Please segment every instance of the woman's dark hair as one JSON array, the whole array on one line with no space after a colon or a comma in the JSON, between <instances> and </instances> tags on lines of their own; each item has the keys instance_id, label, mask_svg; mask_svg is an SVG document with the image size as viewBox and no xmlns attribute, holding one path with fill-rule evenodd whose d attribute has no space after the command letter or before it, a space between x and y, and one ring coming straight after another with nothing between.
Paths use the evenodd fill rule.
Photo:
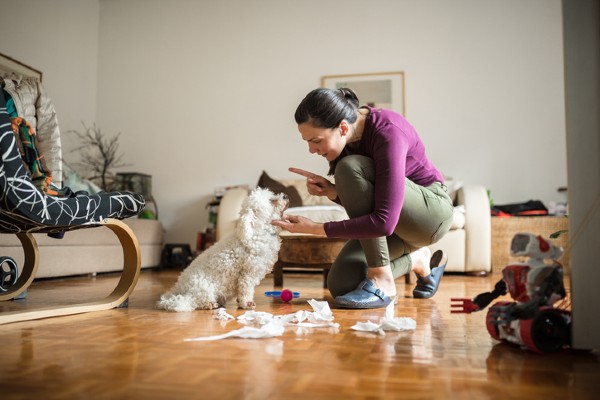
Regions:
<instances>
[{"instance_id":1,"label":"woman's dark hair","mask_svg":"<svg viewBox=\"0 0 600 400\"><path fill-rule=\"evenodd\" d=\"M299 105L295 113L295 120L298 125L308 123L317 128L334 129L345 119L351 124L355 122L357 118L357 110L359 106L359 101L355 92L348 88L342 88L337 90L321 88L312 91L306 95Z\"/></svg>"}]
</instances>

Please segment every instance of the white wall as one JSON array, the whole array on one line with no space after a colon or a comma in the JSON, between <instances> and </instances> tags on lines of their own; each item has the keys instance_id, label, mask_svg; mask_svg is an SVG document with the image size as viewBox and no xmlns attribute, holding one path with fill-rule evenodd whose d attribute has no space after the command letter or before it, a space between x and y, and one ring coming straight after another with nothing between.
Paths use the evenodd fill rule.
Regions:
<instances>
[{"instance_id":1,"label":"white wall","mask_svg":"<svg viewBox=\"0 0 600 400\"><path fill-rule=\"evenodd\" d=\"M0 0L0 12L4 17L0 26L0 52L42 71L44 84L57 110L65 150L62 155L68 158L74 154L68 154L70 149L67 131L80 128L82 122L91 123L96 119L97 81L98 24L99 4L97 0L61 0L57 1L31 0Z\"/></svg>"},{"instance_id":2,"label":"white wall","mask_svg":"<svg viewBox=\"0 0 600 400\"><path fill-rule=\"evenodd\" d=\"M133 170L152 174L154 191L169 242L194 242L196 233L207 225L206 205L215 187L243 183L254 185L264 168L274 177L289 177L286 167L294 165L325 174L327 167L321 158L309 155L292 121L295 108L304 95L319 84L323 75L403 70L406 75L406 116L422 135L432 160L447 175L489 187L496 203L520 202L535 198L546 202L566 200L556 189L566 185L566 162L561 10L560 0L500 1L379 1L337 0L333 1L237 0L211 1L101 0L96 7L91 0L76 8L77 1L53 0L50 8L44 0L12 2L0 0L15 9L32 8L34 3L50 10L45 13L63 29L82 33L77 46L58 57L50 50L62 38L61 33L42 33L14 39L12 55L45 71L49 90L56 100L61 123L84 120L90 124L94 119L79 98L63 91L63 86L70 86L70 75L84 74L91 82L96 75L80 64L89 62L92 46L98 50L97 109L95 121L106 133L121 133L121 147ZM86 18L99 6L98 21L62 25L56 4L75 19ZM29 46L48 50L49 54L31 59ZM90 30L95 23L99 27L97 45ZM61 64L69 73L51 67Z\"/></svg>"}]
</instances>

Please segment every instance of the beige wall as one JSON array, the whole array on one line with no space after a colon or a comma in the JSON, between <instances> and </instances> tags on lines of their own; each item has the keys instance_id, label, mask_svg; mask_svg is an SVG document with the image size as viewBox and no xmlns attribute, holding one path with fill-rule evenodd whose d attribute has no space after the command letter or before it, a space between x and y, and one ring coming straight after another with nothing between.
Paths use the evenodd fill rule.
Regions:
<instances>
[{"instance_id":1,"label":"beige wall","mask_svg":"<svg viewBox=\"0 0 600 400\"><path fill-rule=\"evenodd\" d=\"M64 137L68 130L79 129L82 121L90 123L96 118L99 11L99 3L95 0L60 0L56 1L32 0L17 1L0 0L0 9L3 16L0 26L0 52L17 59L43 72L43 82L53 101L58 112L61 131ZM68 149L68 138L62 140Z\"/></svg>"},{"instance_id":2,"label":"beige wall","mask_svg":"<svg viewBox=\"0 0 600 400\"><path fill-rule=\"evenodd\" d=\"M289 177L286 168L293 165L325 174L327 168L322 159L309 155L296 130L292 115L297 104L308 91L318 86L322 75L404 70L406 77L406 115L422 135L431 158L445 174L488 186L496 203L518 202L536 198L546 202L566 200L555 189L566 184L566 166L561 1L557 0L503 1L327 1L237 0L215 1L106 0L0 1L2 10L27 12L34 22L30 33L15 36L13 22L0 25L1 51L43 69L48 89L55 100L63 130L78 128L81 120L89 124L95 121L105 132L122 132L121 148L133 166L127 169L153 174L154 193L169 242L195 242L195 234L207 225L206 205L215 187L240 183L255 184L263 168L274 176Z\"/></svg>"}]
</instances>

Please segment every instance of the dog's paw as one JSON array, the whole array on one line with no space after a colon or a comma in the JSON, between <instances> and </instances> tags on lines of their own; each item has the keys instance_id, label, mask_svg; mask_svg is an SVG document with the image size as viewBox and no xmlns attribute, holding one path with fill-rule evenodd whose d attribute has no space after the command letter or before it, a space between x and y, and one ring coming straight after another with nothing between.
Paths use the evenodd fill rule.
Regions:
<instances>
[{"instance_id":1,"label":"dog's paw","mask_svg":"<svg viewBox=\"0 0 600 400\"><path fill-rule=\"evenodd\" d=\"M218 302L203 302L196 308L199 309L208 310L217 309L221 307Z\"/></svg>"},{"instance_id":2,"label":"dog's paw","mask_svg":"<svg viewBox=\"0 0 600 400\"><path fill-rule=\"evenodd\" d=\"M256 308L256 305L254 301L250 300L251 301L238 301L238 306L241 310L242 309L252 310Z\"/></svg>"}]
</instances>

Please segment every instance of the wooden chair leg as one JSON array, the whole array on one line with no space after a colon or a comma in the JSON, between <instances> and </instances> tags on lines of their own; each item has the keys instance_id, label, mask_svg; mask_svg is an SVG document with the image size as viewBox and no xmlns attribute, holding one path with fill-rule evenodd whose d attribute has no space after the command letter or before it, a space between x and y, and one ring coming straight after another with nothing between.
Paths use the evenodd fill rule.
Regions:
<instances>
[{"instance_id":1,"label":"wooden chair leg","mask_svg":"<svg viewBox=\"0 0 600 400\"><path fill-rule=\"evenodd\" d=\"M102 300L64 306L54 306L31 310L7 312L0 314L0 324L24 321L97 311L108 310L119 306L126 301L135 287L141 270L141 256L138 241L133 232L125 223L114 219L106 219L100 224L112 230L118 238L123 250L123 270L120 280L112 293ZM28 285L24 285L25 290L31 282L37 269L37 247L31 234L19 235L24 246L26 265L28 265L28 257L34 257L33 265L23 269L31 269L30 277L26 278L22 275L24 281L28 281ZM22 236L31 236L31 240L23 241Z\"/></svg>"}]
</instances>

